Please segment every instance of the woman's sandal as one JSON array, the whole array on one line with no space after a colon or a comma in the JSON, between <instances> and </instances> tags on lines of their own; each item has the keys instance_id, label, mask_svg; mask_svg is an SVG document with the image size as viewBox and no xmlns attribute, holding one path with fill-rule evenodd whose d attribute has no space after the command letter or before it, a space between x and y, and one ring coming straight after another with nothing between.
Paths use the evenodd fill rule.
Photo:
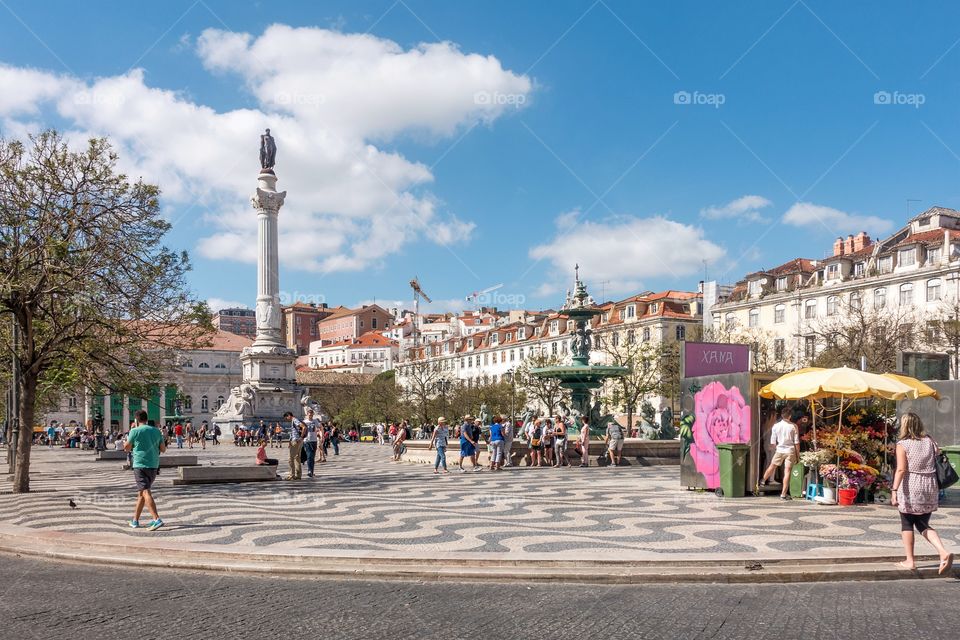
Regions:
<instances>
[{"instance_id":1,"label":"woman's sandal","mask_svg":"<svg viewBox=\"0 0 960 640\"><path fill-rule=\"evenodd\" d=\"M911 565L909 564L905 561L897 562L897 566L902 569L909 570L916 570L916 569L915 565Z\"/></svg>"},{"instance_id":2,"label":"woman's sandal","mask_svg":"<svg viewBox=\"0 0 960 640\"><path fill-rule=\"evenodd\" d=\"M938 572L938 575L943 575L948 572L949 572L952 567L954 559L954 554L950 553L945 560L941 560Z\"/></svg>"}]
</instances>

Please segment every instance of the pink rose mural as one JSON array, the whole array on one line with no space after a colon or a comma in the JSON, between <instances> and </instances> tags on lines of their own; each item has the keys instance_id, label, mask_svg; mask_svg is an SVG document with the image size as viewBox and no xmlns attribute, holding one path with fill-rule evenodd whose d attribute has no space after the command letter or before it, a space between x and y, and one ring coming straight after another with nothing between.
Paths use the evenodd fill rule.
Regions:
<instances>
[{"instance_id":1,"label":"pink rose mural","mask_svg":"<svg viewBox=\"0 0 960 640\"><path fill-rule=\"evenodd\" d=\"M740 391L735 385L727 390L721 382L714 381L695 394L695 420L693 426L693 441L690 451L697 470L706 478L706 487L712 489L720 486L719 467L719 456L716 443L748 443L750 439L750 419L751 407L745 401Z\"/></svg>"}]
</instances>

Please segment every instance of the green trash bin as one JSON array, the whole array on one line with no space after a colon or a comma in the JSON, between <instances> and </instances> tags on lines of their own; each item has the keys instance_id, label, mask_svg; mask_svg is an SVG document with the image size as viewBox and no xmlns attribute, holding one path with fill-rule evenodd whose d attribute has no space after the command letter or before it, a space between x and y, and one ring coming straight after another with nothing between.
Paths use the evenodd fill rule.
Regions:
<instances>
[{"instance_id":1,"label":"green trash bin","mask_svg":"<svg viewBox=\"0 0 960 640\"><path fill-rule=\"evenodd\" d=\"M746 492L746 482L749 454L749 444L729 443L720 443L716 445L719 452L720 486L716 492L718 496L735 497L743 497Z\"/></svg>"},{"instance_id":2,"label":"green trash bin","mask_svg":"<svg viewBox=\"0 0 960 640\"><path fill-rule=\"evenodd\" d=\"M790 495L794 498L800 498L805 497L806 489L806 485L807 469L804 464L798 461L792 468L789 480L789 489Z\"/></svg>"},{"instance_id":3,"label":"green trash bin","mask_svg":"<svg viewBox=\"0 0 960 640\"><path fill-rule=\"evenodd\" d=\"M948 460L954 469L960 474L960 445L953 445L949 446L942 446L941 451L946 454Z\"/></svg>"}]
</instances>

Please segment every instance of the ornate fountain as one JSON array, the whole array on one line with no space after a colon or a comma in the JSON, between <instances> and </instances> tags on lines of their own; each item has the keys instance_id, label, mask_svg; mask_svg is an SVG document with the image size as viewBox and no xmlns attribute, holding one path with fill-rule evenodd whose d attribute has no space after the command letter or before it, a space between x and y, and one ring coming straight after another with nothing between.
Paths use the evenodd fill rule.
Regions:
<instances>
[{"instance_id":1,"label":"ornate fountain","mask_svg":"<svg viewBox=\"0 0 960 640\"><path fill-rule=\"evenodd\" d=\"M571 352L572 356L570 364L531 369L531 374L535 376L558 379L562 387L571 391L571 405L568 412L573 423L578 429L582 424L580 417L589 415L591 431L600 431L606 428L607 423L613 419L611 414L602 414L600 407L600 400L592 401L593 391L601 388L605 379L623 376L630 371L627 367L603 365L593 365L589 364L593 332L590 326L592 318L603 313L588 294L584 284L579 278L579 269L578 264L575 269L575 284L573 294L568 291L565 303L560 313L575 322L571 334L572 339Z\"/></svg>"}]
</instances>

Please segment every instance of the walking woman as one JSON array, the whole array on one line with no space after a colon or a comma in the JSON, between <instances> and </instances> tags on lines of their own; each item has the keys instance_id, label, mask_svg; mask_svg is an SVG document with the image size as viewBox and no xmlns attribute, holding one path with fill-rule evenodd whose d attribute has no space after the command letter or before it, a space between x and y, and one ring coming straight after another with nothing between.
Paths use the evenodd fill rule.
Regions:
<instances>
[{"instance_id":1,"label":"walking woman","mask_svg":"<svg viewBox=\"0 0 960 640\"><path fill-rule=\"evenodd\" d=\"M449 431L445 417L439 417L436 429L434 429L433 434L428 450L435 447L437 451L433 474L438 474L441 466L444 473L448 473L446 458L446 451L448 443Z\"/></svg>"},{"instance_id":2,"label":"walking woman","mask_svg":"<svg viewBox=\"0 0 960 640\"><path fill-rule=\"evenodd\" d=\"M932 438L926 435L920 417L911 412L901 416L896 453L896 470L892 486L892 505L897 506L900 513L902 542L905 550L906 560L897 564L904 569L915 569L914 542L914 528L936 548L940 557L939 574L950 572L955 555L947 551L938 534L929 524L931 513L937 509L939 489L936 476L935 458L939 451Z\"/></svg>"}]
</instances>

